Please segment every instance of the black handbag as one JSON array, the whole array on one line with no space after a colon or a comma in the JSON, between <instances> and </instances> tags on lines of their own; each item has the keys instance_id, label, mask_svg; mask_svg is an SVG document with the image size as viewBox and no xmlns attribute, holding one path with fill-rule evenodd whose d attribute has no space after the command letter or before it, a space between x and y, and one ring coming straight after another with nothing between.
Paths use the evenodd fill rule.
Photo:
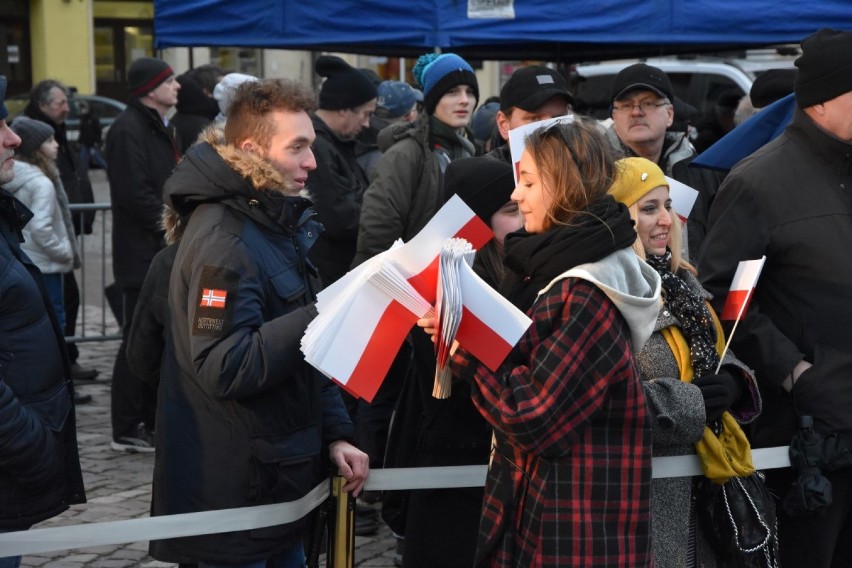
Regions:
<instances>
[{"instance_id":1,"label":"black handbag","mask_svg":"<svg viewBox=\"0 0 852 568\"><path fill-rule=\"evenodd\" d=\"M697 484L697 514L706 538L717 554L735 568L778 568L778 538L775 503L775 499L765 485L763 473L755 472L747 477L734 477L722 485L701 477Z\"/></svg>"}]
</instances>

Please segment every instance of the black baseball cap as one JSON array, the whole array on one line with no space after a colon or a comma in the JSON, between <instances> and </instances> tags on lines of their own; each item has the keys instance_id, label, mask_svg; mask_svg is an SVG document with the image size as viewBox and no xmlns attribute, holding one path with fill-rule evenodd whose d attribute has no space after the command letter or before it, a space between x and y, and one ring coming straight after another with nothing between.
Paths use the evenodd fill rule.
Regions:
<instances>
[{"instance_id":1,"label":"black baseball cap","mask_svg":"<svg viewBox=\"0 0 852 568\"><path fill-rule=\"evenodd\" d=\"M567 82L563 76L555 70L544 66L534 65L522 67L516 70L502 88L500 94L500 110L505 112L513 107L517 107L529 112L533 112L537 110L546 102L555 96L563 96L572 107L576 102L569 90Z\"/></svg>"},{"instance_id":2,"label":"black baseball cap","mask_svg":"<svg viewBox=\"0 0 852 568\"><path fill-rule=\"evenodd\" d=\"M5 105L5 98L7 85L7 81L6 76L0 75L0 120L5 120L8 115L8 111Z\"/></svg>"},{"instance_id":3,"label":"black baseball cap","mask_svg":"<svg viewBox=\"0 0 852 568\"><path fill-rule=\"evenodd\" d=\"M649 90L672 101L674 100L673 87L668 77L661 69L642 63L637 63L622 69L613 80L611 101L618 100L631 91L640 90Z\"/></svg>"}]
</instances>

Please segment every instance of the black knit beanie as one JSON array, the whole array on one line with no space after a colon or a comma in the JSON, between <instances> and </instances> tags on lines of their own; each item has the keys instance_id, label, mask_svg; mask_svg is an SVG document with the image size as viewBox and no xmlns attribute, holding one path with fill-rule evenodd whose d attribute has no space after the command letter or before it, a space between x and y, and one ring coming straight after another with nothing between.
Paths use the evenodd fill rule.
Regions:
<instances>
[{"instance_id":1,"label":"black knit beanie","mask_svg":"<svg viewBox=\"0 0 852 568\"><path fill-rule=\"evenodd\" d=\"M487 225L491 226L491 217L504 205L510 201L510 197L515 187L512 166L506 161L483 157L474 158L460 158L453 161L447 166L444 179L444 195L445 201L457 194Z\"/></svg>"},{"instance_id":2,"label":"black knit beanie","mask_svg":"<svg viewBox=\"0 0 852 568\"><path fill-rule=\"evenodd\" d=\"M798 106L804 108L825 102L852 90L852 32L823 28L801 42L802 54L795 62L798 72L794 89Z\"/></svg>"},{"instance_id":3,"label":"black knit beanie","mask_svg":"<svg viewBox=\"0 0 852 568\"><path fill-rule=\"evenodd\" d=\"M172 68L162 60L154 58L145 57L136 60L132 62L127 72L128 86L131 96L138 97L142 97L154 90L171 76L174 75Z\"/></svg>"},{"instance_id":4,"label":"black knit beanie","mask_svg":"<svg viewBox=\"0 0 852 568\"><path fill-rule=\"evenodd\" d=\"M755 79L749 92L749 96L753 107L757 109L761 109L782 98L793 92L797 71L795 68L779 68L777 69L769 69L760 73Z\"/></svg>"},{"instance_id":5,"label":"black knit beanie","mask_svg":"<svg viewBox=\"0 0 852 568\"><path fill-rule=\"evenodd\" d=\"M54 135L54 128L48 124L44 122L30 118L24 115L18 115L12 122L10 128L20 137L21 142L15 152L27 157L33 157L40 148L44 142Z\"/></svg>"},{"instance_id":6,"label":"black knit beanie","mask_svg":"<svg viewBox=\"0 0 852 568\"><path fill-rule=\"evenodd\" d=\"M323 55L317 58L315 65L315 70L318 75L326 78L320 89L319 98L319 109L334 110L353 109L372 100L377 98L377 89L373 82L361 71L352 67L339 57Z\"/></svg>"},{"instance_id":7,"label":"black knit beanie","mask_svg":"<svg viewBox=\"0 0 852 568\"><path fill-rule=\"evenodd\" d=\"M419 57L412 71L415 78L423 88L424 98L424 107L427 114L432 115L438 103L445 93L455 86L466 85L471 86L478 102L479 96L478 84L475 73L471 65L458 55L451 53L440 54L430 53Z\"/></svg>"}]
</instances>

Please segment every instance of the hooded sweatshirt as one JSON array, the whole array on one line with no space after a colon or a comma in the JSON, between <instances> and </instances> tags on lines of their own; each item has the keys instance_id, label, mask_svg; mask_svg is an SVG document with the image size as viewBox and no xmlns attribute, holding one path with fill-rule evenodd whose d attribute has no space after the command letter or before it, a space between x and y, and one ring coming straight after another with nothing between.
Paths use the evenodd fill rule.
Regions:
<instances>
[{"instance_id":1,"label":"hooded sweatshirt","mask_svg":"<svg viewBox=\"0 0 852 568\"><path fill-rule=\"evenodd\" d=\"M650 266L636 256L632 249L620 249L599 261L580 265L562 274L549 283L539 294L544 294L557 282L564 278L575 277L591 282L602 291L615 305L630 327L631 339L634 353L638 353L653 332L659 311L661 288L661 280L659 274Z\"/></svg>"}]
</instances>

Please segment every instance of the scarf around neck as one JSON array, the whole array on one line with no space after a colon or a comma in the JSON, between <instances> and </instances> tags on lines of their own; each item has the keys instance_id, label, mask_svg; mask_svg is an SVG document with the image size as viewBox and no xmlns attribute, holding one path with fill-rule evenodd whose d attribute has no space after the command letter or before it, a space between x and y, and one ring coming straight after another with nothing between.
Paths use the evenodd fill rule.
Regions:
<instances>
[{"instance_id":1,"label":"scarf around neck","mask_svg":"<svg viewBox=\"0 0 852 568\"><path fill-rule=\"evenodd\" d=\"M630 247L636 239L633 223L625 206L607 195L589 204L587 209L577 214L568 225L556 226L542 233L529 233L523 230L507 235L505 243L505 264L509 271L501 283L499 291L517 307L524 311L531 307L539 291L557 276L578 265L597 261L620 249Z\"/></svg>"},{"instance_id":2,"label":"scarf around neck","mask_svg":"<svg viewBox=\"0 0 852 568\"><path fill-rule=\"evenodd\" d=\"M694 375L699 376L714 372L719 362L719 356L715 348L717 335L714 322L704 299L689 287L683 279L671 271L671 251L667 249L665 255L646 254L646 262L658 272L661 277L664 301L665 305L680 324L680 329L688 342Z\"/></svg>"},{"instance_id":3,"label":"scarf around neck","mask_svg":"<svg viewBox=\"0 0 852 568\"><path fill-rule=\"evenodd\" d=\"M452 128L433 116L429 116L429 143L434 150L439 148L445 152L451 162L462 157L469 157L475 155L475 147L472 142L459 133L460 131Z\"/></svg>"}]
</instances>

